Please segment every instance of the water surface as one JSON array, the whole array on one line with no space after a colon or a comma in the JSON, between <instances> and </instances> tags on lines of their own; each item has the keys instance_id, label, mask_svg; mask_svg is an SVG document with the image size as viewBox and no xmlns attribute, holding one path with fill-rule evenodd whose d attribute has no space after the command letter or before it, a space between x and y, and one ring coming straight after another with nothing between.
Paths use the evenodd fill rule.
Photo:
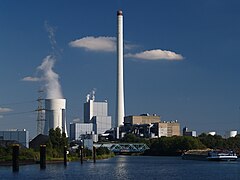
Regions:
<instances>
[{"instance_id":1,"label":"water surface","mask_svg":"<svg viewBox=\"0 0 240 180\"><path fill-rule=\"evenodd\" d=\"M11 167L0 167L0 179L30 179L28 180L37 179L59 179L57 180L66 179L89 179L87 180L95 179L124 179L135 179L139 180L144 179L185 180L208 180L212 179L219 180L240 180L240 161L230 162L214 162L204 161L182 160L181 157L160 157L138 156L117 156L113 158L104 160L98 160L95 165L92 161L84 162L81 166L80 162L70 162L66 168L61 164L48 164L46 170L40 170L39 165L30 165L20 166L20 169L18 173L13 173Z\"/></svg>"}]
</instances>

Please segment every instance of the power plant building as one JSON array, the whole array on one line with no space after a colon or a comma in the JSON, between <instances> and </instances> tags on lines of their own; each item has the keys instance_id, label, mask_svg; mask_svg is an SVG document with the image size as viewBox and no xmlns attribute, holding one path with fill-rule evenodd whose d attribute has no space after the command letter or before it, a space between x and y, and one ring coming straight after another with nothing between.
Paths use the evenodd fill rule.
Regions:
<instances>
[{"instance_id":1,"label":"power plant building","mask_svg":"<svg viewBox=\"0 0 240 180\"><path fill-rule=\"evenodd\" d=\"M88 95L87 96L87 100L84 104L84 123L77 122L73 123L70 124L70 139L73 140L77 140L83 135L103 134L106 131L112 128L112 120L111 116L108 116L108 105L107 101L101 102L95 102L95 97L93 93L92 96Z\"/></svg>"},{"instance_id":2,"label":"power plant building","mask_svg":"<svg viewBox=\"0 0 240 180\"><path fill-rule=\"evenodd\" d=\"M95 102L95 101L94 97L93 99L86 100L88 101L84 103L84 122L87 123L93 123L93 117L108 117L108 103L106 101L102 102Z\"/></svg>"},{"instance_id":3,"label":"power plant building","mask_svg":"<svg viewBox=\"0 0 240 180\"><path fill-rule=\"evenodd\" d=\"M162 121L160 120L160 116L155 115L157 114L151 115L147 114L143 114L139 116L128 116L124 118L124 127L121 132L122 134L127 133L132 133L140 137L154 138L155 137L163 137L180 136L180 124L176 121L178 120L172 121Z\"/></svg>"},{"instance_id":4,"label":"power plant building","mask_svg":"<svg viewBox=\"0 0 240 180\"><path fill-rule=\"evenodd\" d=\"M160 116L154 115L156 114L152 115L147 114L143 114L139 116L128 116L124 117L124 124L126 125L131 124L129 125L138 124L143 124L156 123L160 122Z\"/></svg>"},{"instance_id":5,"label":"power plant building","mask_svg":"<svg viewBox=\"0 0 240 180\"><path fill-rule=\"evenodd\" d=\"M74 123L70 123L70 140L80 140L82 135L88 134L92 134L93 132L93 124L91 123L80 123L76 122Z\"/></svg>"},{"instance_id":6,"label":"power plant building","mask_svg":"<svg viewBox=\"0 0 240 180\"><path fill-rule=\"evenodd\" d=\"M66 99L46 99L45 102L45 120L44 134L47 135L48 135L50 129L56 129L57 127L60 128L61 132L65 132L67 136L66 117Z\"/></svg>"},{"instance_id":7,"label":"power plant building","mask_svg":"<svg viewBox=\"0 0 240 180\"><path fill-rule=\"evenodd\" d=\"M17 141L21 144L28 148L29 146L29 131L24 130L26 129L21 130L15 129L11 129L13 130L0 131L0 140L13 140Z\"/></svg>"},{"instance_id":8,"label":"power plant building","mask_svg":"<svg viewBox=\"0 0 240 180\"><path fill-rule=\"evenodd\" d=\"M167 137L176 136L180 136L180 125L177 121L176 119L175 121L173 121L161 122L157 124L158 126L158 137L162 137L163 136Z\"/></svg>"},{"instance_id":9,"label":"power plant building","mask_svg":"<svg viewBox=\"0 0 240 180\"><path fill-rule=\"evenodd\" d=\"M94 116L93 119L93 131L97 134L102 134L107 130L111 129L112 125L111 120L112 122L111 117L112 116Z\"/></svg>"}]
</instances>

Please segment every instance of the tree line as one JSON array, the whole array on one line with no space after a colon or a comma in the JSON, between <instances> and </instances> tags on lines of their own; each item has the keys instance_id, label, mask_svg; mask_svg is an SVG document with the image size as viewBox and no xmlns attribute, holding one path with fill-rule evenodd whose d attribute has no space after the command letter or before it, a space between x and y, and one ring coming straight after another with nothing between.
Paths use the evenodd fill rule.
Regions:
<instances>
[{"instance_id":1,"label":"tree line","mask_svg":"<svg viewBox=\"0 0 240 180\"><path fill-rule=\"evenodd\" d=\"M207 149L205 148L215 149L233 150L238 154L240 154L240 135L239 135L225 139L219 135L214 136L203 133L197 137L185 136L181 136L163 137L151 139L145 139L137 137L133 134L127 134L124 138L120 140L120 142L137 143L144 143L148 145L150 149L145 151L143 155L180 155L184 152L188 150L197 149Z\"/></svg>"}]
</instances>

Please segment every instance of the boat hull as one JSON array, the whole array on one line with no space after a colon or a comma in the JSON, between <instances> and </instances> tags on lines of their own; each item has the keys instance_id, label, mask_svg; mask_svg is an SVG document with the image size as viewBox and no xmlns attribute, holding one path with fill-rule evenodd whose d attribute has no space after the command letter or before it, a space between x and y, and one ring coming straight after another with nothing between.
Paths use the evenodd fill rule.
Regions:
<instances>
[{"instance_id":1,"label":"boat hull","mask_svg":"<svg viewBox=\"0 0 240 180\"><path fill-rule=\"evenodd\" d=\"M236 156L220 156L218 157L208 157L206 158L210 161L236 161L238 157Z\"/></svg>"}]
</instances>

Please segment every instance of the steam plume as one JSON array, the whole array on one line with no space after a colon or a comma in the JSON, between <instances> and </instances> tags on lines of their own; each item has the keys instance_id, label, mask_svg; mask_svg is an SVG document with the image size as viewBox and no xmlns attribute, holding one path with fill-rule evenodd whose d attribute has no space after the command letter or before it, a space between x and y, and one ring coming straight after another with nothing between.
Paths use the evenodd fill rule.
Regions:
<instances>
[{"instance_id":1,"label":"steam plume","mask_svg":"<svg viewBox=\"0 0 240 180\"><path fill-rule=\"evenodd\" d=\"M54 99L63 98L62 92L61 90L61 86L59 82L59 75L53 71L54 66L56 61L56 57L60 55L59 51L58 50L57 43L55 39L55 30L57 29L49 25L47 21L46 21L44 25L45 25L45 28L48 33L48 37L51 45L52 51L51 55L46 56L43 60L41 65L37 67L37 71L41 73L40 76L41 77L34 77L28 76L23 78L22 81L37 82L43 82L44 86L44 91L46 91L46 98L49 99Z\"/></svg>"},{"instance_id":2,"label":"steam plume","mask_svg":"<svg viewBox=\"0 0 240 180\"><path fill-rule=\"evenodd\" d=\"M61 90L61 86L59 82L59 75L53 71L53 69L56 59L55 61L55 57L48 55L43 61L42 63L37 69L41 71L42 72L42 76L41 78L44 82L44 84L46 92L46 98L48 99L63 98L62 92Z\"/></svg>"}]
</instances>

